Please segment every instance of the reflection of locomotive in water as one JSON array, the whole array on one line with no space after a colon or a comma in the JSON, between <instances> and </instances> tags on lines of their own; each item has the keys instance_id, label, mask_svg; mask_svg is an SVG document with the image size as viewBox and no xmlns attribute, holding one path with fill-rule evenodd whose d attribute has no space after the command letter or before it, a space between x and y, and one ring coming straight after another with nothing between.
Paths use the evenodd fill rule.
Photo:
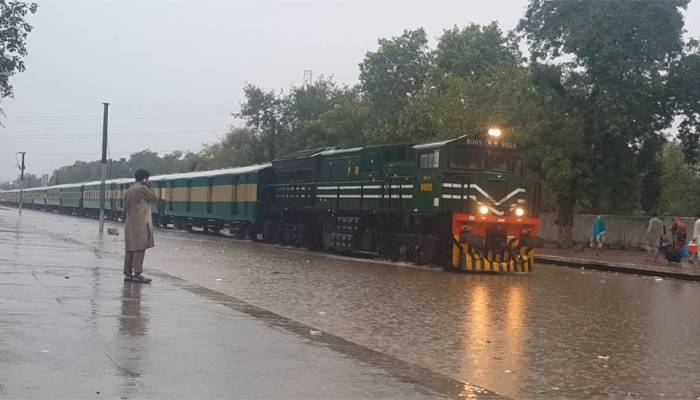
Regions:
<instances>
[{"instance_id":1,"label":"reflection of locomotive in water","mask_svg":"<svg viewBox=\"0 0 700 400\"><path fill-rule=\"evenodd\" d=\"M540 241L537 237L537 208L540 192L538 184L527 184L522 161L515 144L501 140L499 130L491 130L489 135L477 137L464 136L452 140L418 145L403 144L302 151L267 164L218 170L156 176L151 179L160 201L154 208L154 221L163 226L170 224L180 228L201 227L214 232L227 227L236 236L260 237L267 242L362 253L373 253L392 259L447 265L462 271L529 271L532 264L532 249ZM96 215L99 207L99 182L91 182L29 189L24 191L24 204L29 207L83 215ZM119 179L107 181L107 215L117 219L123 211L122 197L131 180ZM0 192L0 201L11 204L19 203L19 192L15 191Z\"/></svg>"}]
</instances>

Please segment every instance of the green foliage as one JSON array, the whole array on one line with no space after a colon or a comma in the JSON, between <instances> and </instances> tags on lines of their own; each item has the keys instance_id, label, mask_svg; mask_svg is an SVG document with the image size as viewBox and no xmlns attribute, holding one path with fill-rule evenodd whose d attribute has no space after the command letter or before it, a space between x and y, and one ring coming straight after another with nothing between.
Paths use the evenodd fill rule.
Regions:
<instances>
[{"instance_id":1,"label":"green foliage","mask_svg":"<svg viewBox=\"0 0 700 400\"><path fill-rule=\"evenodd\" d=\"M661 179L663 183L661 197L662 213L669 215L682 216L695 216L700 215L700 180L697 169L685 163L683 159L683 149L681 144L676 142L671 142L665 148L663 154L663 171Z\"/></svg>"},{"instance_id":2,"label":"green foliage","mask_svg":"<svg viewBox=\"0 0 700 400\"><path fill-rule=\"evenodd\" d=\"M263 144L262 148L256 145L248 147L259 153L249 158L267 161L301 149L319 147L357 145L364 141L365 126L367 117L367 108L364 104L357 88L340 86L330 78L322 77L305 87L292 87L287 94L273 91L267 92L253 85L247 85L245 89L246 100L241 104L241 112L236 115L244 119L248 131L245 135L247 144L254 139ZM220 148L215 146L207 149L212 157L215 152L226 152L225 147L230 144L235 145L235 141L228 143L223 141Z\"/></svg>"},{"instance_id":3,"label":"green foliage","mask_svg":"<svg viewBox=\"0 0 700 400\"><path fill-rule=\"evenodd\" d=\"M123 158L116 160L112 160L107 164L108 178L115 178L133 177L134 172L138 169L143 168L148 170L154 175L177 172L186 172L194 169L193 154L176 151L165 155L161 157L155 152L147 150L132 154L128 159ZM77 161L72 165L61 167L54 171L49 180L49 184L60 184L101 180L101 162L98 160L89 162Z\"/></svg>"},{"instance_id":4,"label":"green foliage","mask_svg":"<svg viewBox=\"0 0 700 400\"><path fill-rule=\"evenodd\" d=\"M340 86L330 78L322 77L306 87L293 87L285 100L285 114L287 118L289 136L286 149L287 153L301 149L343 145L355 145L362 142L365 109L361 104L357 88Z\"/></svg>"},{"instance_id":5,"label":"green foliage","mask_svg":"<svg viewBox=\"0 0 700 400\"><path fill-rule=\"evenodd\" d=\"M29 3L18 1L0 1L0 98L12 97L13 93L13 87L9 81L11 77L17 73L25 71L25 65L23 59L27 54L26 45L26 39L33 28L27 21L28 15L36 12L38 7L36 3Z\"/></svg>"},{"instance_id":6,"label":"green foliage","mask_svg":"<svg viewBox=\"0 0 700 400\"><path fill-rule=\"evenodd\" d=\"M505 128L514 134L524 134L530 121L526 110L529 106L524 100L528 89L526 69L522 65L521 58L513 35L504 35L495 22L487 26L470 25L462 29L455 27L445 31L439 39L435 50L428 48L425 30L405 31L402 36L379 40L379 50L367 53L361 65L360 87L366 100L369 118L366 135L369 142L417 142L483 131L493 125Z\"/></svg>"},{"instance_id":7,"label":"green foliage","mask_svg":"<svg viewBox=\"0 0 700 400\"><path fill-rule=\"evenodd\" d=\"M687 46L688 52L674 63L670 76L670 90L675 101L675 107L680 118L679 131L679 137L686 162L696 165L700 163L700 51L697 41L693 40Z\"/></svg>"},{"instance_id":8,"label":"green foliage","mask_svg":"<svg viewBox=\"0 0 700 400\"><path fill-rule=\"evenodd\" d=\"M202 152L197 154L194 162L193 169L198 170L202 170L224 168L256 164L266 161L265 154L265 145L261 139L252 129L246 128L233 128L221 141L205 146Z\"/></svg>"},{"instance_id":9,"label":"green foliage","mask_svg":"<svg viewBox=\"0 0 700 400\"><path fill-rule=\"evenodd\" d=\"M247 84L244 88L245 100L241 105L240 111L236 116L243 119L248 127L255 129L258 133L260 139L265 145L267 159L276 159L278 143L285 134L284 129L284 124L282 120L284 113L284 102L280 94L273 91L267 92L260 88L251 84Z\"/></svg>"},{"instance_id":10,"label":"green foliage","mask_svg":"<svg viewBox=\"0 0 700 400\"><path fill-rule=\"evenodd\" d=\"M379 49L374 52L367 52L364 59L360 64L360 86L371 110L370 117L371 128L368 133L370 140L374 142L399 142L405 139L399 128L399 115L423 94L430 81L433 64L432 54L428 46L428 39L425 30L421 28L413 31L405 31L401 36L379 40Z\"/></svg>"},{"instance_id":11,"label":"green foliage","mask_svg":"<svg viewBox=\"0 0 700 400\"><path fill-rule=\"evenodd\" d=\"M658 186L658 181L652 178L658 174L659 165L652 156L658 153L663 145L662 130L670 125L674 112L668 89L669 60L680 57L682 53L683 18L681 13L688 1L640 2L614 1L607 2L531 0L518 28L530 44L533 66L544 64L551 67L543 80L561 99L564 113L560 117L572 120L574 125L579 127L574 141L555 145L581 171L572 175L567 185L552 187L562 196L591 209L609 212L630 212L640 206L640 192L657 199L646 198L643 204L648 209L653 209L658 201ZM533 146L544 147L552 144L534 139ZM558 131L555 136L565 136L571 132Z\"/></svg>"},{"instance_id":12,"label":"green foliage","mask_svg":"<svg viewBox=\"0 0 700 400\"><path fill-rule=\"evenodd\" d=\"M440 38L435 53L435 64L439 71L447 75L460 77L466 80L475 80L481 78L485 75L497 75L499 71L510 70L521 63L516 38L512 35L504 36L496 21L486 26L471 24L461 29L456 26L444 32Z\"/></svg>"}]
</instances>

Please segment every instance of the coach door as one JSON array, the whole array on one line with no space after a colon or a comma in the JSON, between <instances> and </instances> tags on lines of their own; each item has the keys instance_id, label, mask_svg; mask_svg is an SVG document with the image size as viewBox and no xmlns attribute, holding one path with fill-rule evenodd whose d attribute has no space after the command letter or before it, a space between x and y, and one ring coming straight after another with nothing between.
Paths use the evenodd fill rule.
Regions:
<instances>
[{"instance_id":1,"label":"coach door","mask_svg":"<svg viewBox=\"0 0 700 400\"><path fill-rule=\"evenodd\" d=\"M109 187L108 193L109 199L109 206L110 210L116 210L116 184L112 183L111 183Z\"/></svg>"},{"instance_id":2,"label":"coach door","mask_svg":"<svg viewBox=\"0 0 700 400\"><path fill-rule=\"evenodd\" d=\"M169 180L166 184L167 188L167 208L169 212L172 212L174 208L173 202L174 192L174 182Z\"/></svg>"},{"instance_id":3,"label":"coach door","mask_svg":"<svg viewBox=\"0 0 700 400\"><path fill-rule=\"evenodd\" d=\"M213 194L214 182L214 178L208 178L207 183L207 187L206 210L207 214L212 214L213 210Z\"/></svg>"},{"instance_id":4,"label":"coach door","mask_svg":"<svg viewBox=\"0 0 700 400\"><path fill-rule=\"evenodd\" d=\"M236 219L238 215L238 188L239 178L238 174L231 177L231 218Z\"/></svg>"},{"instance_id":5,"label":"coach door","mask_svg":"<svg viewBox=\"0 0 700 400\"><path fill-rule=\"evenodd\" d=\"M191 210L192 190L192 180L190 179L186 181L186 211L188 214Z\"/></svg>"}]
</instances>

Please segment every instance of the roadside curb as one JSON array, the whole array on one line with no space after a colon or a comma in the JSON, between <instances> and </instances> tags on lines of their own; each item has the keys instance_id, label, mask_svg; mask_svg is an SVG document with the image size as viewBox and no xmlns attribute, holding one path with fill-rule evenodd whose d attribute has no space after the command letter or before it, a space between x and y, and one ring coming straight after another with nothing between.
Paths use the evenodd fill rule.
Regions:
<instances>
[{"instance_id":1,"label":"roadside curb","mask_svg":"<svg viewBox=\"0 0 700 400\"><path fill-rule=\"evenodd\" d=\"M556 265L577 268L585 268L615 272L628 273L642 275L664 277L692 281L700 281L700 268L692 267L660 267L626 263L613 262L565 257L550 255L536 255L536 263Z\"/></svg>"}]
</instances>

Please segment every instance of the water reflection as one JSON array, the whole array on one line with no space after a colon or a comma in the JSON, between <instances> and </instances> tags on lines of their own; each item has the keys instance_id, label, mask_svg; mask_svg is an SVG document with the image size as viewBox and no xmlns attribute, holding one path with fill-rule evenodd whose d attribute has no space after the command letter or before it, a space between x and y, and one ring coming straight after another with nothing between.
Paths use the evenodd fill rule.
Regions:
<instances>
[{"instance_id":1,"label":"water reflection","mask_svg":"<svg viewBox=\"0 0 700 400\"><path fill-rule=\"evenodd\" d=\"M474 374L477 378L484 378L490 369L493 356L489 348L492 341L493 332L491 328L491 315L489 305L490 301L489 294L484 285L480 284L472 288L467 296L469 302L468 311L468 318L465 320L466 324L463 330L465 333L465 347L466 357L468 361L468 367Z\"/></svg>"},{"instance_id":2,"label":"water reflection","mask_svg":"<svg viewBox=\"0 0 700 400\"><path fill-rule=\"evenodd\" d=\"M463 320L462 332L464 333L463 350L466 363L463 369L469 372L474 382L499 381L500 390L510 391L510 388L518 388L522 379L522 373L525 367L524 348L526 329L527 298L523 293L522 282L516 277L502 277L498 285L494 285L491 281L494 277L480 277L473 280L475 284L466 294L467 305L465 311L468 317ZM506 285L502 280L510 280Z\"/></svg>"},{"instance_id":3,"label":"water reflection","mask_svg":"<svg viewBox=\"0 0 700 400\"><path fill-rule=\"evenodd\" d=\"M522 288L516 285L508 288L505 326L506 338L506 347L507 351L510 356L510 360L508 368L513 371L514 387L520 387L520 382L522 378L522 371L524 367L523 356L523 344L525 340L524 336L526 332L524 328L525 322L526 303L523 300Z\"/></svg>"},{"instance_id":4,"label":"water reflection","mask_svg":"<svg viewBox=\"0 0 700 400\"><path fill-rule=\"evenodd\" d=\"M125 283L122 290L121 312L119 324L119 330L121 334L136 336L143 336L147 334L148 330L148 314L142 314L141 305L141 294L142 284Z\"/></svg>"},{"instance_id":5,"label":"water reflection","mask_svg":"<svg viewBox=\"0 0 700 400\"><path fill-rule=\"evenodd\" d=\"M137 380L142 374L146 361L149 356L149 348L146 343L149 319L148 312L142 308L142 284L124 283L121 299L121 312L119 318L119 332L117 349L114 355L118 374L122 376L125 380L121 389L123 397L128 397L138 393Z\"/></svg>"}]
</instances>

